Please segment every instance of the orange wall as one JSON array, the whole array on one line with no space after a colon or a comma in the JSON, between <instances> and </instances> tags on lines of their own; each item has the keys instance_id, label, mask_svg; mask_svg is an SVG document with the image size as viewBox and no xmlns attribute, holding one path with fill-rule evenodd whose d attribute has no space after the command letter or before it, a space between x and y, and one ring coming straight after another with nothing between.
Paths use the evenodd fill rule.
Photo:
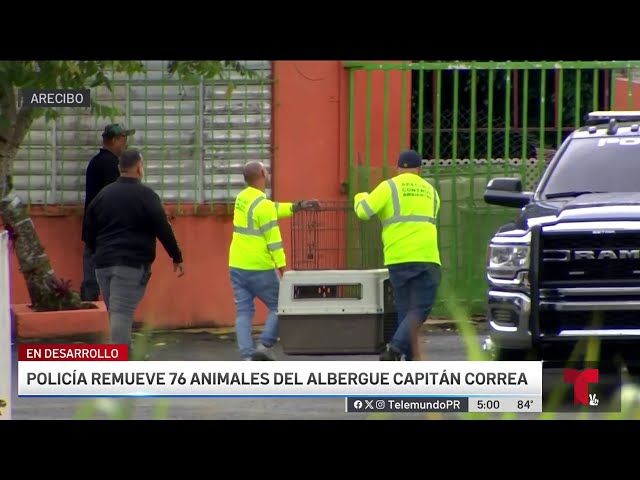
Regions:
<instances>
[{"instance_id":1,"label":"orange wall","mask_svg":"<svg viewBox=\"0 0 640 480\"><path fill-rule=\"evenodd\" d=\"M285 201L312 198L332 200L342 199L340 186L348 177L348 75L340 61L274 61L274 151L273 174L274 199ZM185 257L186 275L178 280L173 273L170 259L158 243L157 258L146 295L137 312L137 319L164 328L232 326L234 321L234 304L226 267L228 247L231 236L231 217L224 215L192 216L178 215L172 220ZM33 216L36 229L57 274L61 277L72 280L72 287L78 290L82 277L82 244L80 240L80 219L77 215L63 216L50 216L34 211ZM383 72L375 72L372 93L371 161L380 164L383 141ZM400 75L392 73L390 87L389 155L393 159L400 147ZM29 303L25 282L19 272L16 258L11 256L11 303ZM281 227L285 248L290 260L292 256L291 247L290 220L282 220ZM358 125L364 125L364 96L357 94ZM365 152L364 130L360 127L357 132L356 151ZM267 310L258 301L256 324L262 324ZM360 73L356 85L357 92L366 92L366 76ZM407 95L407 120L409 116L410 95Z\"/></svg>"},{"instance_id":2,"label":"orange wall","mask_svg":"<svg viewBox=\"0 0 640 480\"><path fill-rule=\"evenodd\" d=\"M411 71L406 72L377 70L367 71L360 70L354 73L355 85L354 114L354 164L366 165L368 157L370 167L382 167L386 153L387 162L388 166L394 166L399 151L409 147L411 131ZM405 102L403 110L402 97L403 76L405 80ZM367 115L370 111L369 132L367 136ZM385 132L385 110L388 127ZM385 133L387 134L387 147L385 152ZM404 128L404 139L399 135ZM388 91L385 102L385 85Z\"/></svg>"},{"instance_id":3,"label":"orange wall","mask_svg":"<svg viewBox=\"0 0 640 480\"><path fill-rule=\"evenodd\" d=\"M620 110L640 110L640 83L634 82L631 85L631 91L630 91L628 79L616 79L615 88L615 109ZM631 92L631 105L629 106L630 99L629 98Z\"/></svg>"}]
</instances>

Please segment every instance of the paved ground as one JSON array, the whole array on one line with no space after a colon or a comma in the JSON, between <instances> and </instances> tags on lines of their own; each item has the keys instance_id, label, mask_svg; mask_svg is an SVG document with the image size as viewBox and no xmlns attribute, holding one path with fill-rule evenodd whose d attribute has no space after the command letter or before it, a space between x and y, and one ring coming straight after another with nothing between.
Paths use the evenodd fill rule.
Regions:
<instances>
[{"instance_id":1,"label":"paved ground","mask_svg":"<svg viewBox=\"0 0 640 480\"><path fill-rule=\"evenodd\" d=\"M202 399L104 399L100 400L57 398L18 398L14 373L13 419L27 419L115 418L118 414L122 418L145 419L157 418L180 419L360 419L372 418L367 414L344 413L344 399L302 399L238 398L222 399L218 398ZM187 355L192 360L238 360L233 337L216 335L209 332L157 334L153 341L152 360L181 360ZM466 360L466 349L461 338L454 330L444 325L434 325L420 339L426 360ZM377 361L376 356L326 357L287 356L282 354L280 358L284 361L298 360L321 361L350 360ZM386 418L400 419L449 418L461 418L455 414L387 414ZM539 419L539 414L524 414L519 418ZM481 344L484 337L481 333L476 337L477 345ZM576 418L576 415L562 415L558 418ZM14 346L14 364L17 369L17 360Z\"/></svg>"}]
</instances>

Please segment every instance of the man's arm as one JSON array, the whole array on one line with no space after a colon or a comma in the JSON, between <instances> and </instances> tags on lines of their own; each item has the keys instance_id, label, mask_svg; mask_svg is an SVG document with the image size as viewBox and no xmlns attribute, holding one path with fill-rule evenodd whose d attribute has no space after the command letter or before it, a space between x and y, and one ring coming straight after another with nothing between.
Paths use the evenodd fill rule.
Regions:
<instances>
[{"instance_id":1,"label":"man's arm","mask_svg":"<svg viewBox=\"0 0 640 480\"><path fill-rule=\"evenodd\" d=\"M168 255L172 258L174 263L179 264L183 263L182 253L176 238L171 224L168 219L158 195L153 190L149 189L145 199L145 208L148 213L154 228L156 236L163 246Z\"/></svg>"},{"instance_id":2,"label":"man's arm","mask_svg":"<svg viewBox=\"0 0 640 480\"><path fill-rule=\"evenodd\" d=\"M380 213L387 204L390 199L391 191L387 181L383 181L370 194L365 192L357 193L354 198L354 207L356 215L362 220L368 220Z\"/></svg>"},{"instance_id":3,"label":"man's arm","mask_svg":"<svg viewBox=\"0 0 640 480\"><path fill-rule=\"evenodd\" d=\"M89 250L95 252L96 241L97 235L97 230L95 214L96 199L99 203L99 198L96 198L89 204L86 211L84 215L83 224L83 237L86 245Z\"/></svg>"},{"instance_id":4,"label":"man's arm","mask_svg":"<svg viewBox=\"0 0 640 480\"><path fill-rule=\"evenodd\" d=\"M86 193L92 192L95 197L104 187L114 182L119 178L120 174L117 162L106 161L102 163L90 163L86 171Z\"/></svg>"},{"instance_id":5,"label":"man's arm","mask_svg":"<svg viewBox=\"0 0 640 480\"><path fill-rule=\"evenodd\" d=\"M288 218L293 215L293 210L294 204L290 202L274 202L275 207L277 214L277 219Z\"/></svg>"},{"instance_id":6,"label":"man's arm","mask_svg":"<svg viewBox=\"0 0 640 480\"><path fill-rule=\"evenodd\" d=\"M278 219L287 218L291 217L295 213L302 210L320 210L320 205L319 201L314 199L314 200L299 201L294 203L290 202L274 202L278 217Z\"/></svg>"},{"instance_id":7,"label":"man's arm","mask_svg":"<svg viewBox=\"0 0 640 480\"><path fill-rule=\"evenodd\" d=\"M278 212L273 203L269 202L263 202L257 209L256 215L257 225L266 241L268 249L272 257L277 268L282 269L286 267L286 257L283 246L281 234L278 223Z\"/></svg>"},{"instance_id":8,"label":"man's arm","mask_svg":"<svg viewBox=\"0 0 640 480\"><path fill-rule=\"evenodd\" d=\"M102 177L103 187L110 184L114 182L119 178L120 174L117 162L106 162L102 168Z\"/></svg>"}]
</instances>

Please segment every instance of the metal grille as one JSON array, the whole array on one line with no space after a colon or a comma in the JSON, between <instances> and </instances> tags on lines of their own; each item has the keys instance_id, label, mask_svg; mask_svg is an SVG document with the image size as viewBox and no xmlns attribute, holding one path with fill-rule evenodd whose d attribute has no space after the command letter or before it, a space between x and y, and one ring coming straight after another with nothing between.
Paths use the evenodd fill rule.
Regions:
<instances>
[{"instance_id":1,"label":"metal grille","mask_svg":"<svg viewBox=\"0 0 640 480\"><path fill-rule=\"evenodd\" d=\"M102 103L119 109L123 114L116 118L97 118L87 109L61 109L62 116L55 121L46 122L43 117L34 123L15 160L12 172L17 193L29 204L84 204L85 166L101 145L101 131L108 122L120 122L137 130L135 137L129 140L130 147L142 149L145 159L145 181L168 203L231 203L244 185L240 169L249 160L260 160L271 168L271 64L267 61L243 62L246 67L257 73L258 78L246 78L231 70L222 79L190 84L169 77L167 70L168 61L145 61L146 74L138 74L128 78L122 74L112 75L112 92L104 87L91 89L91 96ZM235 85L229 97L228 90L231 81Z\"/></svg>"},{"instance_id":2,"label":"metal grille","mask_svg":"<svg viewBox=\"0 0 640 480\"><path fill-rule=\"evenodd\" d=\"M544 248L549 249L586 249L590 250L609 249L615 248L620 249L636 249L640 248L640 231L635 232L626 232L599 234L593 234L586 232L564 234L550 233L543 234L542 239Z\"/></svg>"},{"instance_id":3,"label":"metal grille","mask_svg":"<svg viewBox=\"0 0 640 480\"><path fill-rule=\"evenodd\" d=\"M640 328L640 312L636 311L627 311L593 312L584 311L570 312L549 311L540 313L540 325L541 333L549 335L556 335L563 330L583 330L604 328L611 329Z\"/></svg>"},{"instance_id":4,"label":"metal grille","mask_svg":"<svg viewBox=\"0 0 640 480\"><path fill-rule=\"evenodd\" d=\"M596 258L603 250L610 251L619 256L620 250L637 251L640 246L640 232L622 232L615 234L595 234L585 233L563 234L543 234L541 247L543 251L556 250L566 250L570 252L570 257L568 261L543 261L541 267L540 281L542 286L591 284L609 285L613 282L624 284L629 283L637 283L640 279L640 258L635 258L631 255L627 258L603 258L585 259L575 258L575 251L583 251L592 252ZM547 257L552 255L548 252Z\"/></svg>"},{"instance_id":5,"label":"metal grille","mask_svg":"<svg viewBox=\"0 0 640 480\"><path fill-rule=\"evenodd\" d=\"M387 177L400 149L413 148L422 154L425 164L424 175L437 189L442 199L438 225L443 281L450 286L451 298L443 299L440 305L452 301L465 306L470 313L484 313L486 306L486 258L488 242L499 226L511 222L519 212L515 209L485 205L483 196L487 183L493 176L520 177L526 190L533 190L557 149L570 132L582 124L588 111L613 108L634 109L633 77L616 82L616 76L640 67L638 61L568 62L535 62L525 61L503 62L354 62L346 62L350 77L349 146L350 173L349 194L371 190L383 178ZM433 314L449 313L437 305ZM393 85L399 85L400 95L392 94Z\"/></svg>"},{"instance_id":6,"label":"metal grille","mask_svg":"<svg viewBox=\"0 0 640 480\"><path fill-rule=\"evenodd\" d=\"M353 202L336 202L324 202L319 211L299 211L292 218L292 268L296 270L351 269L363 269L384 268L380 221L376 218L366 222L359 220L354 213Z\"/></svg>"}]
</instances>

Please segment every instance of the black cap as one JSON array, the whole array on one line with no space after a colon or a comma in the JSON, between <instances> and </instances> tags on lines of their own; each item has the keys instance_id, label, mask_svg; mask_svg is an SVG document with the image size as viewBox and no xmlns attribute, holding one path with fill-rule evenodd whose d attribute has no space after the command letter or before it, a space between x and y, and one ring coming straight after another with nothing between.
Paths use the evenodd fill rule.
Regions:
<instances>
[{"instance_id":1,"label":"black cap","mask_svg":"<svg viewBox=\"0 0 640 480\"><path fill-rule=\"evenodd\" d=\"M398 168L417 168L422 166L422 160L421 155L417 152L413 150L406 150L401 153L398 160Z\"/></svg>"}]
</instances>

